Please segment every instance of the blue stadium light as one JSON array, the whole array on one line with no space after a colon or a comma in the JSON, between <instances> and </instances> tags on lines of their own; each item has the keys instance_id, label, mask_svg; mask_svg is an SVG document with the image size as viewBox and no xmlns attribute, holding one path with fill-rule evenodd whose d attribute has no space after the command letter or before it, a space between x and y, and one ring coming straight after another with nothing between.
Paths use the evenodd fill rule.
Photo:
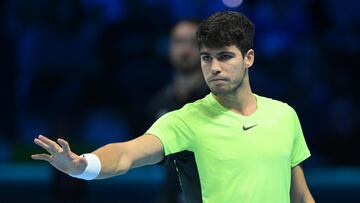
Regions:
<instances>
[{"instance_id":1,"label":"blue stadium light","mask_svg":"<svg viewBox=\"0 0 360 203\"><path fill-rule=\"evenodd\" d=\"M225 6L233 8L240 6L243 1L244 0L222 0Z\"/></svg>"}]
</instances>

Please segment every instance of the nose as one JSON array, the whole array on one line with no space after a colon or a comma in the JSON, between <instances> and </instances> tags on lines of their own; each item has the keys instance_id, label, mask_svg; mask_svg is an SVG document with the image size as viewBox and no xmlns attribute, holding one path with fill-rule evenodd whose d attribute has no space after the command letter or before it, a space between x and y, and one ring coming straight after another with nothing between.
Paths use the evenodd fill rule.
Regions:
<instances>
[{"instance_id":1,"label":"nose","mask_svg":"<svg viewBox=\"0 0 360 203\"><path fill-rule=\"evenodd\" d=\"M212 60L211 69L211 74L213 75L217 75L221 72L221 68L219 62L215 59Z\"/></svg>"}]
</instances>

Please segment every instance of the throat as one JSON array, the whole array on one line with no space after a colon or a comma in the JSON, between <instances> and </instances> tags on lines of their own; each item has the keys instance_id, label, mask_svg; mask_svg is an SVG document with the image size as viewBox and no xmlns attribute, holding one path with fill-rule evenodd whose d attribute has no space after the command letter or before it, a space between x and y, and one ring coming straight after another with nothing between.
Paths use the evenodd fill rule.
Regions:
<instances>
[{"instance_id":1,"label":"throat","mask_svg":"<svg viewBox=\"0 0 360 203\"><path fill-rule=\"evenodd\" d=\"M255 96L250 91L250 93L245 96L245 95L242 97L216 97L217 101L223 106L227 109L228 109L238 114L245 116L249 116L256 112L257 108L258 110L257 100Z\"/></svg>"}]
</instances>

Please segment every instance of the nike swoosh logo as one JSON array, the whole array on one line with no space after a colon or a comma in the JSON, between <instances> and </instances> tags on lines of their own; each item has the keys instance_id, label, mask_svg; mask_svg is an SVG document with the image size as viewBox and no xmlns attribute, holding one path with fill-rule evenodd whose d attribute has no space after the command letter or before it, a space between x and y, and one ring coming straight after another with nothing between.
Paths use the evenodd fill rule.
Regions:
<instances>
[{"instance_id":1,"label":"nike swoosh logo","mask_svg":"<svg viewBox=\"0 0 360 203\"><path fill-rule=\"evenodd\" d=\"M243 127L244 132L245 131L250 129L258 125L256 123L255 125L249 126L248 127L244 126Z\"/></svg>"}]
</instances>

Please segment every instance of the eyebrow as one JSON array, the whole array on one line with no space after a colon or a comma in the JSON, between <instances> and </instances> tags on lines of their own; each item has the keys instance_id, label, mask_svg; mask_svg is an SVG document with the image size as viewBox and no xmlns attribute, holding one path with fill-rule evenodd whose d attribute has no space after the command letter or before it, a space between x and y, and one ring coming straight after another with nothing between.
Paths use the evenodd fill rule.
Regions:
<instances>
[{"instance_id":1,"label":"eyebrow","mask_svg":"<svg viewBox=\"0 0 360 203\"><path fill-rule=\"evenodd\" d=\"M207 52L200 52L199 55L211 55Z\"/></svg>"},{"instance_id":2,"label":"eyebrow","mask_svg":"<svg viewBox=\"0 0 360 203\"><path fill-rule=\"evenodd\" d=\"M216 56L223 55L224 54L235 55L235 53L228 51L222 51L218 53L216 53ZM212 55L208 52L200 52L200 55Z\"/></svg>"}]
</instances>

